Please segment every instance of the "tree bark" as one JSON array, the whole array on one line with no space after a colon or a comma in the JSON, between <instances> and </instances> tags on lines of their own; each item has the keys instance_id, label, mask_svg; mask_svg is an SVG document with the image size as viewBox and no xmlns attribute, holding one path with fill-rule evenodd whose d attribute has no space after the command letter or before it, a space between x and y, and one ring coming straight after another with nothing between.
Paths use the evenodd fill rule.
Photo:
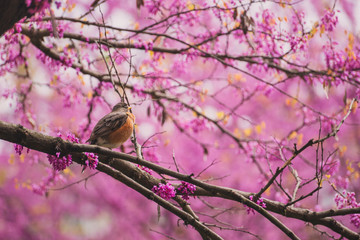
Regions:
<instances>
[{"instance_id":1,"label":"tree bark","mask_svg":"<svg viewBox=\"0 0 360 240\"><path fill-rule=\"evenodd\" d=\"M0 36L2 35L8 30L14 26L14 24L24 17L28 16L29 17L30 16L28 12L27 13L27 8L24 0L0 0L0 10L1 8L0 17Z\"/></svg>"}]
</instances>

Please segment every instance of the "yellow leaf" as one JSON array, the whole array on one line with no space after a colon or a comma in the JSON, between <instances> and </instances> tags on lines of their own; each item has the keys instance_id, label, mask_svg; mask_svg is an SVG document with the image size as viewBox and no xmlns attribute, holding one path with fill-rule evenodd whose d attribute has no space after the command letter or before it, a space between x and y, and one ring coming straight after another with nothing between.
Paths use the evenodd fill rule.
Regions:
<instances>
[{"instance_id":1,"label":"yellow leaf","mask_svg":"<svg viewBox=\"0 0 360 240\"><path fill-rule=\"evenodd\" d=\"M355 114L358 106L358 102L356 101L355 101L352 106L352 109L351 110L353 114Z\"/></svg>"},{"instance_id":2,"label":"yellow leaf","mask_svg":"<svg viewBox=\"0 0 360 240\"><path fill-rule=\"evenodd\" d=\"M66 176L67 175L71 174L71 170L68 168L67 168L63 170L63 172Z\"/></svg>"},{"instance_id":3,"label":"yellow leaf","mask_svg":"<svg viewBox=\"0 0 360 240\"><path fill-rule=\"evenodd\" d=\"M0 172L0 187L4 185L6 179L7 171L3 169L1 169Z\"/></svg>"},{"instance_id":4,"label":"yellow leaf","mask_svg":"<svg viewBox=\"0 0 360 240\"><path fill-rule=\"evenodd\" d=\"M56 85L57 84L58 76L56 75L54 75L50 83L50 85Z\"/></svg>"},{"instance_id":5,"label":"yellow leaf","mask_svg":"<svg viewBox=\"0 0 360 240\"><path fill-rule=\"evenodd\" d=\"M218 112L217 113L217 118L219 119L223 119L225 115L226 114L222 111Z\"/></svg>"},{"instance_id":6,"label":"yellow leaf","mask_svg":"<svg viewBox=\"0 0 360 240\"><path fill-rule=\"evenodd\" d=\"M234 129L234 134L237 138L241 138L242 135L240 130L237 128Z\"/></svg>"},{"instance_id":7,"label":"yellow leaf","mask_svg":"<svg viewBox=\"0 0 360 240\"><path fill-rule=\"evenodd\" d=\"M283 80L283 76L282 75L277 73L276 71L274 74L274 76L277 80L279 82Z\"/></svg>"},{"instance_id":8,"label":"yellow leaf","mask_svg":"<svg viewBox=\"0 0 360 240\"><path fill-rule=\"evenodd\" d=\"M84 80L83 75L79 74L78 77L79 80L81 81L82 85L86 85L85 84Z\"/></svg>"},{"instance_id":9,"label":"yellow leaf","mask_svg":"<svg viewBox=\"0 0 360 240\"><path fill-rule=\"evenodd\" d=\"M232 84L232 78L231 74L228 74L227 80L229 84Z\"/></svg>"},{"instance_id":10,"label":"yellow leaf","mask_svg":"<svg viewBox=\"0 0 360 240\"><path fill-rule=\"evenodd\" d=\"M270 25L272 26L276 24L276 22L275 18L272 18L270 21Z\"/></svg>"},{"instance_id":11,"label":"yellow leaf","mask_svg":"<svg viewBox=\"0 0 360 240\"><path fill-rule=\"evenodd\" d=\"M242 74L238 73L234 75L235 80L239 82L246 82L246 78L243 77Z\"/></svg>"},{"instance_id":12,"label":"yellow leaf","mask_svg":"<svg viewBox=\"0 0 360 240\"><path fill-rule=\"evenodd\" d=\"M348 39L349 43L348 45L351 50L353 47L354 41L354 37L352 33L349 33Z\"/></svg>"},{"instance_id":13,"label":"yellow leaf","mask_svg":"<svg viewBox=\"0 0 360 240\"><path fill-rule=\"evenodd\" d=\"M262 121L261 123L255 126L255 130L257 134L261 134L263 129L265 129L265 122Z\"/></svg>"},{"instance_id":14,"label":"yellow leaf","mask_svg":"<svg viewBox=\"0 0 360 240\"><path fill-rule=\"evenodd\" d=\"M343 145L345 146L340 146L339 149L339 156L342 157L344 156L344 154L347 150L347 146Z\"/></svg>"},{"instance_id":15,"label":"yellow leaf","mask_svg":"<svg viewBox=\"0 0 360 240\"><path fill-rule=\"evenodd\" d=\"M29 181L21 183L22 188L27 188L28 190L32 190L32 188L30 182L31 181Z\"/></svg>"},{"instance_id":16,"label":"yellow leaf","mask_svg":"<svg viewBox=\"0 0 360 240\"><path fill-rule=\"evenodd\" d=\"M24 153L20 155L20 162L23 163L24 163L25 155Z\"/></svg>"},{"instance_id":17,"label":"yellow leaf","mask_svg":"<svg viewBox=\"0 0 360 240\"><path fill-rule=\"evenodd\" d=\"M14 165L15 159L15 155L14 154L10 154L10 156L8 160L8 163L12 165L13 163Z\"/></svg>"},{"instance_id":18,"label":"yellow leaf","mask_svg":"<svg viewBox=\"0 0 360 240\"><path fill-rule=\"evenodd\" d=\"M235 29L239 28L241 24L240 23L239 21L236 21L234 25L234 29Z\"/></svg>"},{"instance_id":19,"label":"yellow leaf","mask_svg":"<svg viewBox=\"0 0 360 240\"><path fill-rule=\"evenodd\" d=\"M225 8L228 9L228 4L223 0L222 2Z\"/></svg>"},{"instance_id":20,"label":"yellow leaf","mask_svg":"<svg viewBox=\"0 0 360 240\"><path fill-rule=\"evenodd\" d=\"M271 194L271 185L269 188L268 187L264 193L268 196Z\"/></svg>"},{"instance_id":21,"label":"yellow leaf","mask_svg":"<svg viewBox=\"0 0 360 240\"><path fill-rule=\"evenodd\" d=\"M37 204L39 205L35 205L31 207L31 213L35 215L40 215L47 214L51 213L51 208L46 204Z\"/></svg>"},{"instance_id":22,"label":"yellow leaf","mask_svg":"<svg viewBox=\"0 0 360 240\"><path fill-rule=\"evenodd\" d=\"M170 144L170 139L166 139L164 142L164 146L166 146Z\"/></svg>"},{"instance_id":23,"label":"yellow leaf","mask_svg":"<svg viewBox=\"0 0 360 240\"><path fill-rule=\"evenodd\" d=\"M310 32L309 38L312 38L317 32L318 30L316 25L316 27L314 26Z\"/></svg>"},{"instance_id":24,"label":"yellow leaf","mask_svg":"<svg viewBox=\"0 0 360 240\"><path fill-rule=\"evenodd\" d=\"M321 24L320 29L320 37L325 31L325 25L323 24Z\"/></svg>"},{"instance_id":25,"label":"yellow leaf","mask_svg":"<svg viewBox=\"0 0 360 240\"><path fill-rule=\"evenodd\" d=\"M303 135L301 132L299 135L298 133L297 140L297 146L298 146L302 145L303 141Z\"/></svg>"},{"instance_id":26,"label":"yellow leaf","mask_svg":"<svg viewBox=\"0 0 360 240\"><path fill-rule=\"evenodd\" d=\"M195 5L190 1L188 1L187 4L188 11L189 9L190 11L195 9Z\"/></svg>"},{"instance_id":27,"label":"yellow leaf","mask_svg":"<svg viewBox=\"0 0 360 240\"><path fill-rule=\"evenodd\" d=\"M203 85L203 81L198 81L194 84L197 86L199 86ZM191 82L192 82L192 81L191 80Z\"/></svg>"},{"instance_id":28,"label":"yellow leaf","mask_svg":"<svg viewBox=\"0 0 360 240\"><path fill-rule=\"evenodd\" d=\"M247 128L243 130L245 136L248 137L252 134L252 129L251 128Z\"/></svg>"},{"instance_id":29,"label":"yellow leaf","mask_svg":"<svg viewBox=\"0 0 360 240\"><path fill-rule=\"evenodd\" d=\"M288 138L290 140L294 139L297 135L297 132L296 131L292 131Z\"/></svg>"},{"instance_id":30,"label":"yellow leaf","mask_svg":"<svg viewBox=\"0 0 360 240\"><path fill-rule=\"evenodd\" d=\"M294 107L296 105L297 101L295 99L291 98L287 98L285 101L285 103L287 106Z\"/></svg>"},{"instance_id":31,"label":"yellow leaf","mask_svg":"<svg viewBox=\"0 0 360 240\"><path fill-rule=\"evenodd\" d=\"M255 128L256 133L259 134L262 132L261 126L260 125L256 125Z\"/></svg>"},{"instance_id":32,"label":"yellow leaf","mask_svg":"<svg viewBox=\"0 0 360 240\"><path fill-rule=\"evenodd\" d=\"M226 125L227 124L230 117L229 115L225 115L225 118L223 120L224 125Z\"/></svg>"},{"instance_id":33,"label":"yellow leaf","mask_svg":"<svg viewBox=\"0 0 360 240\"><path fill-rule=\"evenodd\" d=\"M352 168L351 164L347 166L347 170L351 173L352 173L356 170L353 168Z\"/></svg>"},{"instance_id":34,"label":"yellow leaf","mask_svg":"<svg viewBox=\"0 0 360 240\"><path fill-rule=\"evenodd\" d=\"M208 91L207 89L203 89L201 93L200 91L200 98L201 102L204 102L207 95Z\"/></svg>"},{"instance_id":35,"label":"yellow leaf","mask_svg":"<svg viewBox=\"0 0 360 240\"><path fill-rule=\"evenodd\" d=\"M154 56L154 51L150 50L148 51L151 58L155 57ZM160 59L159 60L160 62Z\"/></svg>"},{"instance_id":36,"label":"yellow leaf","mask_svg":"<svg viewBox=\"0 0 360 240\"><path fill-rule=\"evenodd\" d=\"M15 187L14 185L15 189L19 189L20 185L18 180L16 177L14 180Z\"/></svg>"},{"instance_id":37,"label":"yellow leaf","mask_svg":"<svg viewBox=\"0 0 360 240\"><path fill-rule=\"evenodd\" d=\"M74 3L68 7L68 11L70 12L75 8L76 4Z\"/></svg>"}]
</instances>

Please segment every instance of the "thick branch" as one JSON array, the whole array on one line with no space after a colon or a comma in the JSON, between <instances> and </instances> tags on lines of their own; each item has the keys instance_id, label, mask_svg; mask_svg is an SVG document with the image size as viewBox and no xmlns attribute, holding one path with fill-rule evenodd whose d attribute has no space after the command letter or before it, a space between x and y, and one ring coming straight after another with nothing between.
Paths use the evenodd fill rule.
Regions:
<instances>
[{"instance_id":1,"label":"thick branch","mask_svg":"<svg viewBox=\"0 0 360 240\"><path fill-rule=\"evenodd\" d=\"M0 36L2 35L8 30L14 26L14 24L24 17L27 16L27 11L26 7L25 2L24 0L1 0L0 3L1 14L0 15Z\"/></svg>"},{"instance_id":2,"label":"thick branch","mask_svg":"<svg viewBox=\"0 0 360 240\"><path fill-rule=\"evenodd\" d=\"M149 189L160 181L154 178L127 162L117 159L114 164L109 163L114 167L122 170L115 170L110 166L102 162L107 162L109 158L106 156L101 156L97 169L120 181L126 185L132 188L146 197L152 200L184 220L185 223L191 225L203 236L208 236L203 239L210 239L221 240L222 238L204 225L196 218L189 213L178 208L169 202L156 195ZM32 149L49 154L55 154L56 152L71 153L73 157L73 161L83 165L84 160L81 154L72 152L75 149L79 149L79 147L72 143L65 141L60 138L56 138L42 134L32 130L27 129L20 125L10 124L0 121L0 139L19 144L31 149Z\"/></svg>"},{"instance_id":3,"label":"thick branch","mask_svg":"<svg viewBox=\"0 0 360 240\"><path fill-rule=\"evenodd\" d=\"M280 224L273 222L272 218L267 215L264 211L271 211L287 217L299 219L314 224L318 224L326 226L343 236L349 239L359 239L359 235L335 220L327 216L343 215L346 212L338 210L334 210L331 214L323 212L318 215L314 212L306 209L296 208L270 200L263 199L267 206L265 210L248 199L249 196L254 194L209 184L193 178L191 176L172 171L145 160L126 154L109 150L105 148L97 146L71 143L58 138L51 137L25 128L20 125L11 124L0 121L0 138L10 142L16 143L35 150L50 154L60 151L63 153L72 153L74 162L82 164L84 162L79 155L80 152L94 152L108 157L99 159L104 162L109 161L109 157L117 158L110 161L110 166L132 178L137 175L137 179L132 179L149 189L152 185L151 178L145 177L145 173L138 169L134 166L125 161L136 163L147 167L159 173L165 174L173 177L196 185L198 188L195 195L211 196L218 197L240 202L253 208L262 214L280 228ZM282 230L289 236L293 233L284 226ZM355 208L352 213L358 211ZM336 214L337 211L340 211L340 214ZM151 181L146 184L150 178ZM321 218L323 216L326 218Z\"/></svg>"}]
</instances>

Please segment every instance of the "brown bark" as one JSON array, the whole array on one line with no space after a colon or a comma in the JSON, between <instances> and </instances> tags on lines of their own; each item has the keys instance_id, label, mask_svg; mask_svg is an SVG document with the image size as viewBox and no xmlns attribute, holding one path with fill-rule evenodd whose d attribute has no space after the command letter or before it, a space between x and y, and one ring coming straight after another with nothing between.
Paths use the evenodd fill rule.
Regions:
<instances>
[{"instance_id":1,"label":"brown bark","mask_svg":"<svg viewBox=\"0 0 360 240\"><path fill-rule=\"evenodd\" d=\"M13 27L15 23L25 17L31 17L34 13L35 12L42 8L43 4L42 2L38 3L32 2L29 8L25 5L25 0L0 0L0 36L2 36L5 32ZM52 0L48 0L49 3ZM46 0L44 0L45 3ZM31 11L28 10L31 9Z\"/></svg>"},{"instance_id":2,"label":"brown bark","mask_svg":"<svg viewBox=\"0 0 360 240\"><path fill-rule=\"evenodd\" d=\"M0 0L0 11L1 9L0 16L0 36L2 35L8 30L14 26L14 24L24 17L28 16L27 8L24 0Z\"/></svg>"}]
</instances>

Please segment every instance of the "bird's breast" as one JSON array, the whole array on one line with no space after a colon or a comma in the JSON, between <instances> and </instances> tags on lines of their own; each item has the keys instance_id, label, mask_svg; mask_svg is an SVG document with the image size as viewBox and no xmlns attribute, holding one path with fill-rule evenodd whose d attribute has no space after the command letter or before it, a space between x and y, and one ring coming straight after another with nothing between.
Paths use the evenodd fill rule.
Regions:
<instances>
[{"instance_id":1,"label":"bird's breast","mask_svg":"<svg viewBox=\"0 0 360 240\"><path fill-rule=\"evenodd\" d=\"M108 136L106 140L108 140L106 141L114 147L111 148L115 148L118 147L123 143L131 136L133 129L133 125L134 123L133 118L128 117L125 123L119 128Z\"/></svg>"}]
</instances>

